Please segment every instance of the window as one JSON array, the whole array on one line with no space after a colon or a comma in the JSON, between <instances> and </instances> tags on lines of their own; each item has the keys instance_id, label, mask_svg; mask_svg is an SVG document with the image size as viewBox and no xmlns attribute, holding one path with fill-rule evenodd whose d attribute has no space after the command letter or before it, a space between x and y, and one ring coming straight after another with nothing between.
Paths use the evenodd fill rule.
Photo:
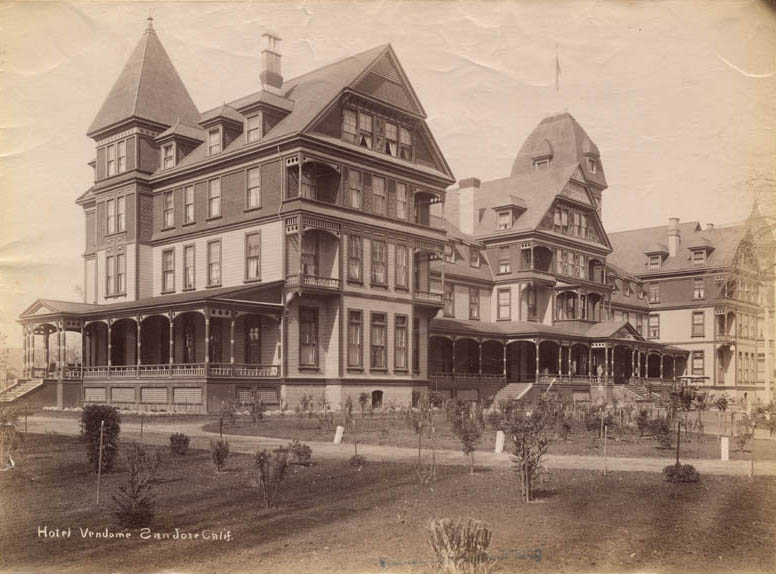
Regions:
<instances>
[{"instance_id":1,"label":"window","mask_svg":"<svg viewBox=\"0 0 776 574\"><path fill-rule=\"evenodd\" d=\"M307 308L301 307L299 310L299 317L300 340L299 351L300 355L299 360L300 366L305 367L315 367L318 363L318 310L313 308Z\"/></svg>"},{"instance_id":2,"label":"window","mask_svg":"<svg viewBox=\"0 0 776 574\"><path fill-rule=\"evenodd\" d=\"M386 215L386 200L385 179L378 177L373 177L373 212L377 214Z\"/></svg>"},{"instance_id":3,"label":"window","mask_svg":"<svg viewBox=\"0 0 776 574\"><path fill-rule=\"evenodd\" d=\"M692 313L692 337L705 337L705 320L703 311L697 311Z\"/></svg>"},{"instance_id":4,"label":"window","mask_svg":"<svg viewBox=\"0 0 776 574\"><path fill-rule=\"evenodd\" d=\"M361 210L362 206L362 187L361 172L354 170L350 170L349 175L349 185L350 191L349 196L350 208Z\"/></svg>"},{"instance_id":5,"label":"window","mask_svg":"<svg viewBox=\"0 0 776 574\"><path fill-rule=\"evenodd\" d=\"M220 152L222 144L221 139L221 131L219 127L208 132L208 155L212 155Z\"/></svg>"},{"instance_id":6,"label":"window","mask_svg":"<svg viewBox=\"0 0 776 574\"><path fill-rule=\"evenodd\" d=\"M656 270L660 269L661 265L661 255L649 255L648 270Z\"/></svg>"},{"instance_id":7,"label":"window","mask_svg":"<svg viewBox=\"0 0 776 574\"><path fill-rule=\"evenodd\" d=\"M318 277L318 258L319 250L318 235L316 234L308 233L303 235L302 240L301 258L302 274L305 276Z\"/></svg>"},{"instance_id":8,"label":"window","mask_svg":"<svg viewBox=\"0 0 776 574\"><path fill-rule=\"evenodd\" d=\"M208 198L208 218L216 218L221 216L221 179L214 179L209 181Z\"/></svg>"},{"instance_id":9,"label":"window","mask_svg":"<svg viewBox=\"0 0 776 574\"><path fill-rule=\"evenodd\" d=\"M362 238L358 236L350 235L348 239L348 279L354 281L362 282L362 264L363 242Z\"/></svg>"},{"instance_id":10,"label":"window","mask_svg":"<svg viewBox=\"0 0 776 574\"><path fill-rule=\"evenodd\" d=\"M221 244L220 240L208 242L207 249L207 286L219 286L221 283Z\"/></svg>"},{"instance_id":11,"label":"window","mask_svg":"<svg viewBox=\"0 0 776 574\"><path fill-rule=\"evenodd\" d=\"M408 288L408 248L404 245L396 245L395 251L396 255L395 268L395 281L396 287L403 288Z\"/></svg>"},{"instance_id":12,"label":"window","mask_svg":"<svg viewBox=\"0 0 776 574\"><path fill-rule=\"evenodd\" d=\"M444 316L449 317L454 317L454 284L446 282L444 286Z\"/></svg>"},{"instance_id":13,"label":"window","mask_svg":"<svg viewBox=\"0 0 776 574\"><path fill-rule=\"evenodd\" d=\"M660 303L660 287L659 283L651 283L648 287L649 296L648 301L650 303Z\"/></svg>"},{"instance_id":14,"label":"window","mask_svg":"<svg viewBox=\"0 0 776 574\"><path fill-rule=\"evenodd\" d=\"M571 233L572 236L576 236L580 235L580 229L581 225L580 222L580 212L572 212L572 216L573 216L572 220Z\"/></svg>"},{"instance_id":15,"label":"window","mask_svg":"<svg viewBox=\"0 0 776 574\"><path fill-rule=\"evenodd\" d=\"M407 319L407 315L395 315L394 342L394 366L395 370L407 370L408 366L408 340Z\"/></svg>"},{"instance_id":16,"label":"window","mask_svg":"<svg viewBox=\"0 0 776 574\"><path fill-rule=\"evenodd\" d=\"M169 228L174 227L174 200L173 191L168 191L163 193L163 228Z\"/></svg>"},{"instance_id":17,"label":"window","mask_svg":"<svg viewBox=\"0 0 776 574\"><path fill-rule=\"evenodd\" d=\"M106 203L106 234L112 234L116 232L116 205L115 200L109 199Z\"/></svg>"},{"instance_id":18,"label":"window","mask_svg":"<svg viewBox=\"0 0 776 574\"><path fill-rule=\"evenodd\" d=\"M397 182L396 185L396 217L402 220L406 220L407 216L407 188L406 184Z\"/></svg>"},{"instance_id":19,"label":"window","mask_svg":"<svg viewBox=\"0 0 776 574\"><path fill-rule=\"evenodd\" d=\"M184 190L184 224L193 223L195 218L194 203L194 186L187 186Z\"/></svg>"},{"instance_id":20,"label":"window","mask_svg":"<svg viewBox=\"0 0 776 574\"><path fill-rule=\"evenodd\" d=\"M260 168L256 167L247 170L247 208L249 209L261 207L261 183Z\"/></svg>"},{"instance_id":21,"label":"window","mask_svg":"<svg viewBox=\"0 0 776 574\"><path fill-rule=\"evenodd\" d=\"M195 245L188 245L183 248L184 261L183 290L195 289Z\"/></svg>"},{"instance_id":22,"label":"window","mask_svg":"<svg viewBox=\"0 0 776 574\"><path fill-rule=\"evenodd\" d=\"M372 145L373 117L369 114L358 112L358 120L359 134L358 145L371 149Z\"/></svg>"},{"instance_id":23,"label":"window","mask_svg":"<svg viewBox=\"0 0 776 574\"><path fill-rule=\"evenodd\" d=\"M106 259L106 296L110 296L115 294L114 286L115 284L115 260L114 256L107 256Z\"/></svg>"},{"instance_id":24,"label":"window","mask_svg":"<svg viewBox=\"0 0 776 574\"><path fill-rule=\"evenodd\" d=\"M358 310L350 310L348 314L348 366L358 368L362 367L363 347L363 319L362 312Z\"/></svg>"},{"instance_id":25,"label":"window","mask_svg":"<svg viewBox=\"0 0 776 574\"><path fill-rule=\"evenodd\" d=\"M498 214L498 230L508 230L512 225L512 215L510 211L500 211Z\"/></svg>"},{"instance_id":26,"label":"window","mask_svg":"<svg viewBox=\"0 0 776 574\"><path fill-rule=\"evenodd\" d=\"M705 294L704 291L704 278L694 278L693 281L693 299L703 299Z\"/></svg>"},{"instance_id":27,"label":"window","mask_svg":"<svg viewBox=\"0 0 776 574\"><path fill-rule=\"evenodd\" d=\"M540 160L535 160L533 161L533 165L536 170L545 169L549 167L550 160L548 159L542 159Z\"/></svg>"},{"instance_id":28,"label":"window","mask_svg":"<svg viewBox=\"0 0 776 574\"><path fill-rule=\"evenodd\" d=\"M643 336L643 319L641 314L636 314L635 316L635 320L636 324L635 326L639 334Z\"/></svg>"},{"instance_id":29,"label":"window","mask_svg":"<svg viewBox=\"0 0 776 574\"><path fill-rule=\"evenodd\" d=\"M473 267L479 268L481 263L480 260L480 254L479 249L475 247L470 247L470 266Z\"/></svg>"},{"instance_id":30,"label":"window","mask_svg":"<svg viewBox=\"0 0 776 574\"><path fill-rule=\"evenodd\" d=\"M345 140L351 143L356 143L358 138L357 119L357 115L355 111L346 109L343 116L343 136Z\"/></svg>"},{"instance_id":31,"label":"window","mask_svg":"<svg viewBox=\"0 0 776 574\"><path fill-rule=\"evenodd\" d=\"M588 237L588 228L587 217L585 214L581 214L580 223L580 235L583 239Z\"/></svg>"},{"instance_id":32,"label":"window","mask_svg":"<svg viewBox=\"0 0 776 574\"><path fill-rule=\"evenodd\" d=\"M261 124L260 115L257 113L247 117L247 142L249 143L261 140Z\"/></svg>"},{"instance_id":33,"label":"window","mask_svg":"<svg viewBox=\"0 0 776 574\"><path fill-rule=\"evenodd\" d=\"M597 164L596 160L592 158L588 158L588 169L592 174L596 174L597 170Z\"/></svg>"},{"instance_id":34,"label":"window","mask_svg":"<svg viewBox=\"0 0 776 574\"><path fill-rule=\"evenodd\" d=\"M370 345L371 349L370 356L370 367L373 369L387 369L386 342L386 315L383 313L372 313L371 318L371 336Z\"/></svg>"},{"instance_id":35,"label":"window","mask_svg":"<svg viewBox=\"0 0 776 574\"><path fill-rule=\"evenodd\" d=\"M692 375L696 376L700 376L704 375L704 351L692 351L691 364Z\"/></svg>"},{"instance_id":36,"label":"window","mask_svg":"<svg viewBox=\"0 0 776 574\"><path fill-rule=\"evenodd\" d=\"M412 134L409 129L402 127L401 126L400 130L400 156L402 160L412 161Z\"/></svg>"},{"instance_id":37,"label":"window","mask_svg":"<svg viewBox=\"0 0 776 574\"><path fill-rule=\"evenodd\" d=\"M396 124L387 122L385 124L385 153L395 157L398 155L398 129Z\"/></svg>"},{"instance_id":38,"label":"window","mask_svg":"<svg viewBox=\"0 0 776 574\"><path fill-rule=\"evenodd\" d=\"M624 296L629 297L631 296L631 285L629 281L625 280L623 282L623 292Z\"/></svg>"},{"instance_id":39,"label":"window","mask_svg":"<svg viewBox=\"0 0 776 574\"><path fill-rule=\"evenodd\" d=\"M526 304L526 320L528 321L535 322L537 319L536 290L532 287L527 287L523 293L525 298Z\"/></svg>"},{"instance_id":40,"label":"window","mask_svg":"<svg viewBox=\"0 0 776 574\"><path fill-rule=\"evenodd\" d=\"M455 263L455 254L454 247L450 244L446 244L444 248L444 260L449 263Z\"/></svg>"},{"instance_id":41,"label":"window","mask_svg":"<svg viewBox=\"0 0 776 574\"><path fill-rule=\"evenodd\" d=\"M498 273L510 273L511 269L510 252L509 247L499 247L499 266Z\"/></svg>"},{"instance_id":42,"label":"window","mask_svg":"<svg viewBox=\"0 0 776 574\"><path fill-rule=\"evenodd\" d=\"M511 293L510 289L499 289L497 292L497 320L511 320Z\"/></svg>"},{"instance_id":43,"label":"window","mask_svg":"<svg viewBox=\"0 0 776 574\"><path fill-rule=\"evenodd\" d=\"M106 152L106 172L108 177L112 176L116 174L115 149L115 145L108 145Z\"/></svg>"},{"instance_id":44,"label":"window","mask_svg":"<svg viewBox=\"0 0 776 574\"><path fill-rule=\"evenodd\" d=\"M120 295L126 293L126 258L125 254L117 254L115 257L116 264L115 283L115 294Z\"/></svg>"},{"instance_id":45,"label":"window","mask_svg":"<svg viewBox=\"0 0 776 574\"><path fill-rule=\"evenodd\" d=\"M163 169L168 169L174 167L174 148L173 144L168 144L163 147Z\"/></svg>"},{"instance_id":46,"label":"window","mask_svg":"<svg viewBox=\"0 0 776 574\"><path fill-rule=\"evenodd\" d=\"M469 319L475 320L479 320L480 310L480 294L478 288L469 288Z\"/></svg>"},{"instance_id":47,"label":"window","mask_svg":"<svg viewBox=\"0 0 776 574\"><path fill-rule=\"evenodd\" d=\"M123 196L116 199L116 229L118 232L122 232L126 231L126 198Z\"/></svg>"},{"instance_id":48,"label":"window","mask_svg":"<svg viewBox=\"0 0 776 574\"><path fill-rule=\"evenodd\" d=\"M126 141L121 141L117 143L117 173L123 173L126 169Z\"/></svg>"},{"instance_id":49,"label":"window","mask_svg":"<svg viewBox=\"0 0 776 574\"><path fill-rule=\"evenodd\" d=\"M261 277L261 265L260 252L261 248L260 237L260 231L246 235L246 280L259 280Z\"/></svg>"},{"instance_id":50,"label":"window","mask_svg":"<svg viewBox=\"0 0 776 574\"><path fill-rule=\"evenodd\" d=\"M371 240L371 260L372 264L371 275L371 280L372 284L385 285L386 281L387 254L386 249L386 245L384 241Z\"/></svg>"},{"instance_id":51,"label":"window","mask_svg":"<svg viewBox=\"0 0 776 574\"><path fill-rule=\"evenodd\" d=\"M706 261L706 254L705 250L694 250L692 253L692 261L693 265L703 265Z\"/></svg>"},{"instance_id":52,"label":"window","mask_svg":"<svg viewBox=\"0 0 776 574\"><path fill-rule=\"evenodd\" d=\"M413 319L412 330L412 354L413 373L420 373L420 319Z\"/></svg>"},{"instance_id":53,"label":"window","mask_svg":"<svg viewBox=\"0 0 776 574\"><path fill-rule=\"evenodd\" d=\"M660 336L660 319L659 315L650 315L648 322L648 339L658 339Z\"/></svg>"},{"instance_id":54,"label":"window","mask_svg":"<svg viewBox=\"0 0 776 574\"><path fill-rule=\"evenodd\" d=\"M162 252L162 293L167 293L175 291L174 280L174 251L170 249Z\"/></svg>"}]
</instances>

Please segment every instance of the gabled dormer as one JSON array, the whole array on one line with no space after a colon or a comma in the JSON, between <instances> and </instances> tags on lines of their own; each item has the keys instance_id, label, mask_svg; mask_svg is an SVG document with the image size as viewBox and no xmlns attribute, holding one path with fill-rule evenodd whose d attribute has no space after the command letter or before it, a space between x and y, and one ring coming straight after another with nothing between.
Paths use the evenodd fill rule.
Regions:
<instances>
[{"instance_id":1,"label":"gabled dormer","mask_svg":"<svg viewBox=\"0 0 776 574\"><path fill-rule=\"evenodd\" d=\"M245 122L245 117L232 107L226 104L222 104L219 108L203 113L199 124L206 133L206 155L211 156L219 154L225 149L236 139L242 134Z\"/></svg>"},{"instance_id":2,"label":"gabled dormer","mask_svg":"<svg viewBox=\"0 0 776 574\"><path fill-rule=\"evenodd\" d=\"M645 249L644 254L648 259L645 263L647 271L657 271L661 269L664 260L669 254L669 250L667 246L661 243L655 242L650 245Z\"/></svg>"},{"instance_id":3,"label":"gabled dormer","mask_svg":"<svg viewBox=\"0 0 776 574\"><path fill-rule=\"evenodd\" d=\"M507 201L502 204L493 207L497 215L497 226L499 231L512 229L515 222L526 209L526 202L521 198L510 194Z\"/></svg>"},{"instance_id":4,"label":"gabled dormer","mask_svg":"<svg viewBox=\"0 0 776 574\"><path fill-rule=\"evenodd\" d=\"M155 141L160 150L160 165L162 170L170 169L174 167L193 150L204 142L208 134L202 128L187 125L182 123L178 120L173 126L156 137Z\"/></svg>"},{"instance_id":5,"label":"gabled dormer","mask_svg":"<svg viewBox=\"0 0 776 574\"><path fill-rule=\"evenodd\" d=\"M714 248L710 241L703 237L698 237L690 240L686 248L690 251L690 260L693 266L698 266L706 265L708 257Z\"/></svg>"}]
</instances>

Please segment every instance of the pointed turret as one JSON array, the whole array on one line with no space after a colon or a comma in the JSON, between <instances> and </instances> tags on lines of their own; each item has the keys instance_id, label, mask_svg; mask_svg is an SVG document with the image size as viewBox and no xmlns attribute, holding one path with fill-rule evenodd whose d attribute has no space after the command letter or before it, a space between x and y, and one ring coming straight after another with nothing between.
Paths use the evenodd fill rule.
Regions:
<instances>
[{"instance_id":1,"label":"pointed turret","mask_svg":"<svg viewBox=\"0 0 776 574\"><path fill-rule=\"evenodd\" d=\"M153 28L152 19L149 17L149 24L137 46L131 55L87 132L87 136L94 137L106 130L132 119L137 119L167 127L174 125L177 120L189 125L196 126L199 122L199 113L187 90Z\"/></svg>"}]
</instances>

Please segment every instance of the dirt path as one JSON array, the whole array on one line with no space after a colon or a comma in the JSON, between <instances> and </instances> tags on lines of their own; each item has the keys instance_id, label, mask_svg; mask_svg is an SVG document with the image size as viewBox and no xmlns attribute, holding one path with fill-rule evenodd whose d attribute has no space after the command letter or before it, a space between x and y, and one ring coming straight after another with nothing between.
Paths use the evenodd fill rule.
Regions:
<instances>
[{"instance_id":1,"label":"dirt path","mask_svg":"<svg viewBox=\"0 0 776 574\"><path fill-rule=\"evenodd\" d=\"M168 446L171 432L182 432L190 436L192 448L208 449L210 439L217 438L216 434L202 431L202 422L171 424L144 423L143 443ZM412 448L360 444L358 451L370 461L416 462L417 450ZM50 433L68 435L78 435L80 429L79 420L37 416L28 418L28 431L34 433ZM661 472L664 467L674 461L669 458L639 458L609 457L606 468L610 471L634 471ZM574 469L603 470L603 457L574 455L546 455L546 466L550 469ZM718 460L682 459L693 464L701 474L736 475L748 475L751 464L747 461L735 461L723 462ZM289 443L288 439L227 435L232 451L250 454L261 448L272 448ZM353 448L351 444L335 445L329 442L308 441L315 457L345 460L353 456ZM511 467L510 455L506 452L501 454L476 452L475 465L502 468ZM459 451L439 450L435 452L438 465L468 465L470 460ZM122 423L121 435L124 440L140 441L140 423ZM776 461L756 461L754 465L755 475L776 476ZM426 461L430 460L431 453L424 448L423 454Z\"/></svg>"}]
</instances>

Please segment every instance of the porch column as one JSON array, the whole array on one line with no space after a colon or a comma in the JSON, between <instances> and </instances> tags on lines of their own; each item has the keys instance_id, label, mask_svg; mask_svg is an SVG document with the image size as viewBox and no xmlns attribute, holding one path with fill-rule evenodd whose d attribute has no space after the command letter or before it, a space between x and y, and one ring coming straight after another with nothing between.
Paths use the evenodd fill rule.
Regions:
<instances>
[{"instance_id":1,"label":"porch column","mask_svg":"<svg viewBox=\"0 0 776 574\"><path fill-rule=\"evenodd\" d=\"M57 324L57 372L58 378L62 378L64 374L64 367L63 363L64 353L64 348L63 335L65 334L61 322Z\"/></svg>"},{"instance_id":2,"label":"porch column","mask_svg":"<svg viewBox=\"0 0 776 574\"><path fill-rule=\"evenodd\" d=\"M588 344L588 355L587 372L587 376L589 377L593 375L592 362L593 355L592 350L592 346Z\"/></svg>"},{"instance_id":3,"label":"porch column","mask_svg":"<svg viewBox=\"0 0 776 574\"><path fill-rule=\"evenodd\" d=\"M506 382L507 368L507 348L509 343L508 339L504 344L502 350L503 365L502 369L502 373L504 376Z\"/></svg>"},{"instance_id":4,"label":"porch column","mask_svg":"<svg viewBox=\"0 0 776 574\"><path fill-rule=\"evenodd\" d=\"M606 385L608 383L610 372L609 346L605 345L604 349L605 353L604 360L605 358L605 367L604 371L605 379L604 381Z\"/></svg>"},{"instance_id":5,"label":"porch column","mask_svg":"<svg viewBox=\"0 0 776 574\"><path fill-rule=\"evenodd\" d=\"M168 353L169 373L171 376L172 372L172 367L174 363L174 315L171 313L169 313L168 318L168 326L169 330L168 345L169 349Z\"/></svg>"},{"instance_id":6,"label":"porch column","mask_svg":"<svg viewBox=\"0 0 776 574\"><path fill-rule=\"evenodd\" d=\"M34 330L34 326L30 326L29 330L30 344L30 350L29 367L30 371L29 373L31 377L34 377L35 359L35 346L36 342Z\"/></svg>"},{"instance_id":7,"label":"porch column","mask_svg":"<svg viewBox=\"0 0 776 574\"><path fill-rule=\"evenodd\" d=\"M28 337L27 326L23 324L23 365L22 376L25 377L27 376L28 362Z\"/></svg>"},{"instance_id":8,"label":"porch column","mask_svg":"<svg viewBox=\"0 0 776 574\"><path fill-rule=\"evenodd\" d=\"M562 354L563 346L561 342L559 340L558 345L558 376L561 377L562 375Z\"/></svg>"},{"instance_id":9,"label":"porch column","mask_svg":"<svg viewBox=\"0 0 776 574\"><path fill-rule=\"evenodd\" d=\"M233 316L230 321L230 374L234 375L234 368L235 358L234 354L235 334L235 320Z\"/></svg>"},{"instance_id":10,"label":"porch column","mask_svg":"<svg viewBox=\"0 0 776 574\"><path fill-rule=\"evenodd\" d=\"M142 315L135 318L137 327L136 332L137 339L136 344L136 362L138 377L140 371L140 367L142 363L141 358L141 354L142 346L141 342L142 334Z\"/></svg>"},{"instance_id":11,"label":"porch column","mask_svg":"<svg viewBox=\"0 0 776 574\"><path fill-rule=\"evenodd\" d=\"M635 378L637 376L636 369L636 355L637 351L634 347L631 350L632 367L631 374L631 378Z\"/></svg>"},{"instance_id":12,"label":"porch column","mask_svg":"<svg viewBox=\"0 0 776 574\"><path fill-rule=\"evenodd\" d=\"M482 341L478 339L478 375L482 375Z\"/></svg>"},{"instance_id":13,"label":"porch column","mask_svg":"<svg viewBox=\"0 0 776 574\"><path fill-rule=\"evenodd\" d=\"M659 354L660 364L660 375L661 383L664 375L663 355L661 354Z\"/></svg>"},{"instance_id":14,"label":"porch column","mask_svg":"<svg viewBox=\"0 0 776 574\"><path fill-rule=\"evenodd\" d=\"M535 341L535 383L539 382L540 369L539 362L539 350L541 341L538 337Z\"/></svg>"},{"instance_id":15,"label":"porch column","mask_svg":"<svg viewBox=\"0 0 776 574\"><path fill-rule=\"evenodd\" d=\"M48 372L50 361L50 343L49 338L50 332L48 327L46 326L43 331L44 337L44 357L45 361L44 370L44 377Z\"/></svg>"},{"instance_id":16,"label":"porch column","mask_svg":"<svg viewBox=\"0 0 776 574\"><path fill-rule=\"evenodd\" d=\"M572 372L572 352L573 344L570 344L568 347L567 368L569 377L571 377L573 373Z\"/></svg>"},{"instance_id":17,"label":"porch column","mask_svg":"<svg viewBox=\"0 0 776 574\"><path fill-rule=\"evenodd\" d=\"M209 351L210 353L210 318L206 310L205 321L205 367L207 371L210 360Z\"/></svg>"},{"instance_id":18,"label":"porch column","mask_svg":"<svg viewBox=\"0 0 776 574\"><path fill-rule=\"evenodd\" d=\"M455 376L455 370L456 364L455 355L456 337L451 337L452 345L452 372L451 372L453 380L454 380Z\"/></svg>"},{"instance_id":19,"label":"porch column","mask_svg":"<svg viewBox=\"0 0 776 574\"><path fill-rule=\"evenodd\" d=\"M107 355L108 377L110 377L110 373L112 364L112 323L113 321L109 319L108 322L107 334L108 338L107 343Z\"/></svg>"}]
</instances>

